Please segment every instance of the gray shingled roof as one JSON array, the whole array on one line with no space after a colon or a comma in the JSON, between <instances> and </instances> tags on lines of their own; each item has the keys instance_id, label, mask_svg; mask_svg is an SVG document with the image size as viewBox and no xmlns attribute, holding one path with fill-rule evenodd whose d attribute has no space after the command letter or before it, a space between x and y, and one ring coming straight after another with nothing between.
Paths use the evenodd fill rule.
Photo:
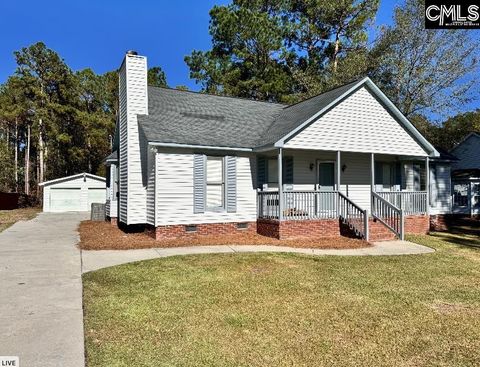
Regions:
<instances>
[{"instance_id":1,"label":"gray shingled roof","mask_svg":"<svg viewBox=\"0 0 480 367\"><path fill-rule=\"evenodd\" d=\"M219 146L241 148L252 148L270 125L274 119L283 109L285 105L247 100L238 98L225 97L164 88L149 87L149 115L138 115L139 125L148 141L196 145Z\"/></svg>"},{"instance_id":2,"label":"gray shingled roof","mask_svg":"<svg viewBox=\"0 0 480 367\"><path fill-rule=\"evenodd\" d=\"M291 106L286 105L198 93L165 88L149 87L149 115L139 115L138 120L140 128L148 141L194 145L219 146L238 148L252 148L272 144L299 126L311 117L334 101L360 81L356 81Z\"/></svg>"},{"instance_id":3,"label":"gray shingled roof","mask_svg":"<svg viewBox=\"0 0 480 367\"><path fill-rule=\"evenodd\" d=\"M118 160L118 151L116 150L114 151L109 155L105 158L105 161L113 161Z\"/></svg>"},{"instance_id":4,"label":"gray shingled roof","mask_svg":"<svg viewBox=\"0 0 480 367\"><path fill-rule=\"evenodd\" d=\"M439 152L440 156L436 158L435 159L435 160L444 161L457 161L459 160L457 157L446 150L438 146L435 146L435 149Z\"/></svg>"}]
</instances>

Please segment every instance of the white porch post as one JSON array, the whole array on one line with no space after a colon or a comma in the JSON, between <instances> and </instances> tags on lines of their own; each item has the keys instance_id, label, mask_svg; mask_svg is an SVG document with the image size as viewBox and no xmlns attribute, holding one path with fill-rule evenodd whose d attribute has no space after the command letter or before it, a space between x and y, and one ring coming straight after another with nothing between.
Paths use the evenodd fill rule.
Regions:
<instances>
[{"instance_id":1,"label":"white porch post","mask_svg":"<svg viewBox=\"0 0 480 367\"><path fill-rule=\"evenodd\" d=\"M373 214L373 196L372 194L375 190L375 160L374 153L371 153L371 167L370 178L371 184L370 182L371 188L371 211Z\"/></svg>"},{"instance_id":2,"label":"white porch post","mask_svg":"<svg viewBox=\"0 0 480 367\"><path fill-rule=\"evenodd\" d=\"M430 203L430 172L429 157L427 156L425 161L426 181L426 214L428 215L430 211L430 207L429 209Z\"/></svg>"},{"instance_id":3,"label":"white porch post","mask_svg":"<svg viewBox=\"0 0 480 367\"><path fill-rule=\"evenodd\" d=\"M278 216L279 221L283 220L283 205L284 207L283 198L283 184L282 163L283 161L282 156L282 152L283 154L282 148L279 148L278 155L278 184L279 200L278 207L279 211Z\"/></svg>"},{"instance_id":4,"label":"white porch post","mask_svg":"<svg viewBox=\"0 0 480 367\"><path fill-rule=\"evenodd\" d=\"M337 191L341 192L340 191L341 179L341 152L339 151L337 151L336 162L337 166L336 168L337 178L336 176Z\"/></svg>"},{"instance_id":5,"label":"white porch post","mask_svg":"<svg viewBox=\"0 0 480 367\"><path fill-rule=\"evenodd\" d=\"M336 160L336 188L338 192L337 195L337 215L338 217L341 213L340 214L341 207L340 196L339 194L341 190L341 155L340 151L337 151ZM342 213L343 216L346 213Z\"/></svg>"}]
</instances>

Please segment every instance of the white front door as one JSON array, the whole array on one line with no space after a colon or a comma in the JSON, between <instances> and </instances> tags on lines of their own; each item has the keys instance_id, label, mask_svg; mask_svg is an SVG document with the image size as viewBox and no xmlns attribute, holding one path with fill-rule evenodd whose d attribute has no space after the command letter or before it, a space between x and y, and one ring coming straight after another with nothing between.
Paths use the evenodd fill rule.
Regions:
<instances>
[{"instance_id":1,"label":"white front door","mask_svg":"<svg viewBox=\"0 0 480 367\"><path fill-rule=\"evenodd\" d=\"M325 212L330 211L335 209L336 205L336 197L333 191L335 191L335 162L323 162L319 161L317 167L318 176L317 179L317 185L319 193L316 194L317 210L319 212Z\"/></svg>"}]
</instances>

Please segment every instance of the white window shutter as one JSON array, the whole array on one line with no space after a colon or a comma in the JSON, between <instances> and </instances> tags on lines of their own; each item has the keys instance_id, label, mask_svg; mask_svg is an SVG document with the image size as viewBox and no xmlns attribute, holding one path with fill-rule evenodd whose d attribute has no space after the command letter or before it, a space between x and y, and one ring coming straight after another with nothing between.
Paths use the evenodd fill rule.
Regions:
<instances>
[{"instance_id":1,"label":"white window shutter","mask_svg":"<svg viewBox=\"0 0 480 367\"><path fill-rule=\"evenodd\" d=\"M194 213L205 213L205 197L206 169L206 156L201 154L195 154L194 157L193 182L194 186L194 190L193 194L194 198Z\"/></svg>"},{"instance_id":2,"label":"white window shutter","mask_svg":"<svg viewBox=\"0 0 480 367\"><path fill-rule=\"evenodd\" d=\"M226 202L227 212L231 213L235 213L237 210L237 157L233 156L226 156L226 195L227 199Z\"/></svg>"}]
</instances>

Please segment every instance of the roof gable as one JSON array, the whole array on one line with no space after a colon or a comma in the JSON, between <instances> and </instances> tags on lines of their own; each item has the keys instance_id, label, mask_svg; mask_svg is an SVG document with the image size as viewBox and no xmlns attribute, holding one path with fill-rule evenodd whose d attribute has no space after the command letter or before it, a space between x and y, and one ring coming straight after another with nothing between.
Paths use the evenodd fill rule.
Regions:
<instances>
[{"instance_id":1,"label":"roof gable","mask_svg":"<svg viewBox=\"0 0 480 367\"><path fill-rule=\"evenodd\" d=\"M426 151L405 127L377 97L367 86L362 84L360 88L356 89L338 103L294 134L284 143L284 147L291 148L334 150L357 152L418 156L424 156L429 155Z\"/></svg>"},{"instance_id":2,"label":"roof gable","mask_svg":"<svg viewBox=\"0 0 480 367\"><path fill-rule=\"evenodd\" d=\"M43 182L38 184L40 186L47 186L49 185L67 181L73 180L84 177L84 178L88 178L100 181L106 182L106 179L103 177L95 175L88 173L81 173L73 175L64 177Z\"/></svg>"},{"instance_id":3,"label":"roof gable","mask_svg":"<svg viewBox=\"0 0 480 367\"><path fill-rule=\"evenodd\" d=\"M393 116L398 123L412 136L422 148L426 152L430 155L437 157L441 154L427 141L413 125L373 82L370 78L366 77L362 79L318 96L305 101L291 107L304 108L310 106L309 110L314 112L315 108L310 105L316 105L317 112L304 121L298 121L297 126L274 143L277 146L283 146L283 144L319 118L319 117L328 112L351 95L362 88L368 88L369 92L381 103L386 111ZM321 100L322 96L326 100Z\"/></svg>"},{"instance_id":4,"label":"roof gable","mask_svg":"<svg viewBox=\"0 0 480 367\"><path fill-rule=\"evenodd\" d=\"M480 169L480 134L476 133L471 133L466 136L462 142L461 142L451 150L460 161L454 163L454 169Z\"/></svg>"}]
</instances>

